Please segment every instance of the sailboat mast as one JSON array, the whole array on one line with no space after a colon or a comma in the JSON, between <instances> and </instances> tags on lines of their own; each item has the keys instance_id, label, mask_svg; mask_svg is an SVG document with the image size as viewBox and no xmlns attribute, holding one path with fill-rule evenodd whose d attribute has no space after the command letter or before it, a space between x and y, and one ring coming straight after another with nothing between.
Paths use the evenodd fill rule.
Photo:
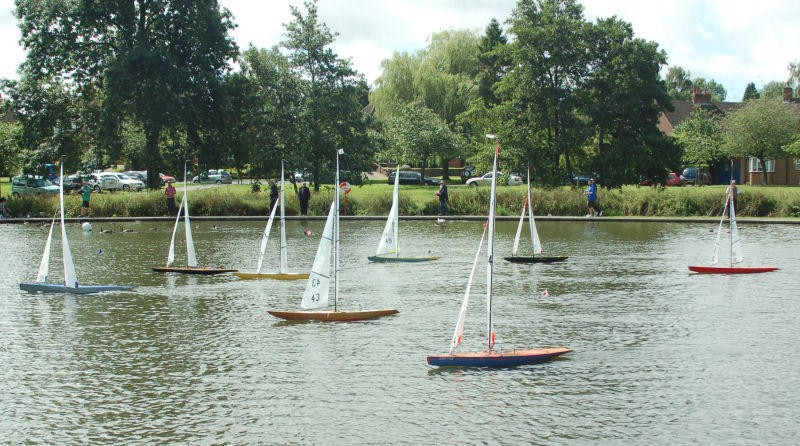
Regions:
<instances>
[{"instance_id":1,"label":"sailboat mast","mask_svg":"<svg viewBox=\"0 0 800 446\"><path fill-rule=\"evenodd\" d=\"M339 252L339 154L344 152L342 149L338 149L336 155L336 169L334 185L334 201L335 213L334 218L334 229L333 233L334 237L333 249L334 263L333 273L334 277L334 311L338 311L338 274L339 264L338 260Z\"/></svg>"},{"instance_id":2,"label":"sailboat mast","mask_svg":"<svg viewBox=\"0 0 800 446\"><path fill-rule=\"evenodd\" d=\"M730 254L729 266L734 266L733 238L734 234L733 227L733 220L735 217L735 211L733 208L733 165L733 161L731 158L731 169L730 167L731 177L727 193L728 197L729 213L729 232ZM766 175L766 169L764 169L764 175ZM699 168L698 170L698 178L699 176Z\"/></svg>"},{"instance_id":3,"label":"sailboat mast","mask_svg":"<svg viewBox=\"0 0 800 446\"><path fill-rule=\"evenodd\" d=\"M395 182L393 189L393 205L397 207L396 211L394 215L394 245L395 257L399 257L399 191L400 169L400 161L398 160Z\"/></svg>"},{"instance_id":4,"label":"sailboat mast","mask_svg":"<svg viewBox=\"0 0 800 446\"><path fill-rule=\"evenodd\" d=\"M488 253L487 276L487 312L488 318L487 322L488 346L488 352L491 353L494 342L494 337L492 317L493 276L493 258L494 246L495 224L495 210L496 202L495 197L496 193L497 171L497 161L499 149L499 141L496 146L493 164L493 171L490 198L488 229L488 245L487 249Z\"/></svg>"},{"instance_id":5,"label":"sailboat mast","mask_svg":"<svg viewBox=\"0 0 800 446\"><path fill-rule=\"evenodd\" d=\"M287 247L285 225L285 184L284 163L282 159L281 166L281 177L280 206L280 260L279 269L280 273L286 273L288 269L288 264Z\"/></svg>"}]
</instances>

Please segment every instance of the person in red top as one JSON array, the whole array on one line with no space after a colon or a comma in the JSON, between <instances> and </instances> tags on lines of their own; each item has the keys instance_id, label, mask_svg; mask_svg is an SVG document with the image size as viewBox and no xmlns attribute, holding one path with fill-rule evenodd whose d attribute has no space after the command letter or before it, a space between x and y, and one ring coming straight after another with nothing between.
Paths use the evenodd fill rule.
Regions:
<instances>
[{"instance_id":1,"label":"person in red top","mask_svg":"<svg viewBox=\"0 0 800 446\"><path fill-rule=\"evenodd\" d=\"M168 214L170 216L175 216L177 213L177 209L175 203L176 188L174 186L172 181L168 181L165 190L166 201Z\"/></svg>"}]
</instances>

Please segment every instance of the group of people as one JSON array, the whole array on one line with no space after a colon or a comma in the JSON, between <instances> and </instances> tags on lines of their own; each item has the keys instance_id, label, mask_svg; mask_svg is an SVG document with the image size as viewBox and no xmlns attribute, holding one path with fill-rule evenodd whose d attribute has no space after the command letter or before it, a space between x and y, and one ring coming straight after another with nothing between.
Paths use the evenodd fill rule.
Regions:
<instances>
[{"instance_id":1,"label":"group of people","mask_svg":"<svg viewBox=\"0 0 800 446\"><path fill-rule=\"evenodd\" d=\"M167 211L169 216L177 216L178 210L176 207L175 202L176 189L172 181L168 181L164 192L166 199ZM300 213L303 217L307 215L309 201L311 196L310 191L305 181L298 191L298 197L300 205ZM275 182L271 180L269 181L270 197L270 205L269 212L271 213L279 198L279 194L277 186ZM88 198L84 198L85 202L88 207Z\"/></svg>"},{"instance_id":2,"label":"group of people","mask_svg":"<svg viewBox=\"0 0 800 446\"><path fill-rule=\"evenodd\" d=\"M595 179L591 177L588 181L588 186L584 193L587 198L588 213L586 218L599 217L604 213L597 203L597 187ZM446 183L442 180L439 188L435 194L439 199L440 208L439 215L444 216L449 214L448 203L449 198ZM170 180L165 189L166 203L169 216L177 216L177 211L175 200L176 189ZM298 191L298 198L300 206L300 215L307 216L308 206L311 195L307 183L303 182ZM85 209L91 216L91 211L89 205L91 190L88 184L84 184L82 191L82 202L81 217ZM731 200L732 194L733 209L736 210L739 190L734 179L726 191L727 200ZM270 179L269 183L270 195L270 213L274 207L279 197L279 193L276 183ZM4 216L7 212L5 208L5 199L1 199L0 210Z\"/></svg>"}]
</instances>

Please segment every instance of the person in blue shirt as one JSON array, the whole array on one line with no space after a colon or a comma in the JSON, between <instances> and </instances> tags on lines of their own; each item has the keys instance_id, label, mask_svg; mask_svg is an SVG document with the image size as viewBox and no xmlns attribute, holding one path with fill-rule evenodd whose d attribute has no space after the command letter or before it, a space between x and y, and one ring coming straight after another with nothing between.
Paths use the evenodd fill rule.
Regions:
<instances>
[{"instance_id":1,"label":"person in blue shirt","mask_svg":"<svg viewBox=\"0 0 800 446\"><path fill-rule=\"evenodd\" d=\"M584 194L587 195L587 203L589 211L588 217L598 217L602 215L602 211L597 204L597 187L594 178L591 178L588 182L588 187Z\"/></svg>"}]
</instances>

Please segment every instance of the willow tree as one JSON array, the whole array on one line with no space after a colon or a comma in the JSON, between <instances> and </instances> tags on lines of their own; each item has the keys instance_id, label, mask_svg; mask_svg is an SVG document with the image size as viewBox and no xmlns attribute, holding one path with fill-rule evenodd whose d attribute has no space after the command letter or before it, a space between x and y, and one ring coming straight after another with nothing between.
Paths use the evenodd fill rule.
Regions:
<instances>
[{"instance_id":1,"label":"willow tree","mask_svg":"<svg viewBox=\"0 0 800 446\"><path fill-rule=\"evenodd\" d=\"M145 136L145 165L148 171L148 187L158 187L158 171L161 166L159 140L165 127L180 125L197 132L196 121L209 122L208 114L216 110L221 75L230 69L228 63L238 50L227 34L234 27L229 12L220 6L216 0L138 0L123 2L87 0L63 1L18 0L15 13L19 20L23 44L28 53L23 74L39 80L51 76L75 86L77 91L96 91L95 101L100 109L99 147L117 145L122 124L126 118L132 119L143 129Z\"/></svg>"}]
</instances>

